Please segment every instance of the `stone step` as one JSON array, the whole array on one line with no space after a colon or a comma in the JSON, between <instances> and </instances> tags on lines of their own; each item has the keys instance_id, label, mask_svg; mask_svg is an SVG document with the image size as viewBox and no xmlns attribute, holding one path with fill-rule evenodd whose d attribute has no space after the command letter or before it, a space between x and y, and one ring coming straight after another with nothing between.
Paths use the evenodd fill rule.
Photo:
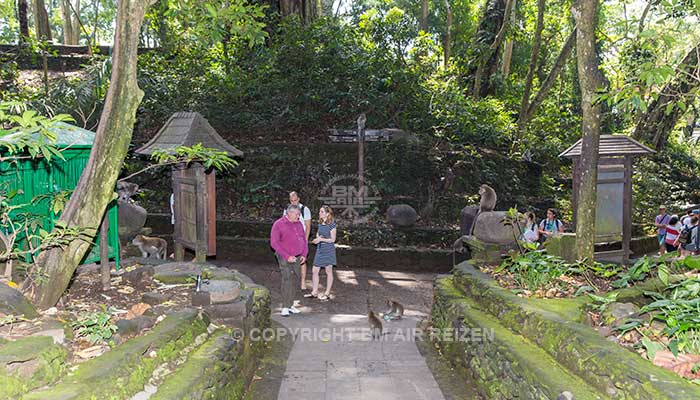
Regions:
<instances>
[{"instance_id":1,"label":"stone step","mask_svg":"<svg viewBox=\"0 0 700 400\"><path fill-rule=\"evenodd\" d=\"M482 395L489 399L536 398L547 399L574 398L579 400L608 398L563 367L543 350L523 337L515 334L501 324L497 318L479 310L472 300L462 295L456 288L450 277L437 278L435 285L435 303L433 307L433 316L434 334L446 358L451 360L467 371Z\"/></svg>"},{"instance_id":2,"label":"stone step","mask_svg":"<svg viewBox=\"0 0 700 400\"><path fill-rule=\"evenodd\" d=\"M205 332L209 321L194 309L185 309L169 315L148 333L122 343L103 355L78 365L76 369L67 375L58 383L44 390L30 393L21 398L31 400L125 399L142 390L156 367L177 358L181 349L191 344L197 336Z\"/></svg>"}]
</instances>

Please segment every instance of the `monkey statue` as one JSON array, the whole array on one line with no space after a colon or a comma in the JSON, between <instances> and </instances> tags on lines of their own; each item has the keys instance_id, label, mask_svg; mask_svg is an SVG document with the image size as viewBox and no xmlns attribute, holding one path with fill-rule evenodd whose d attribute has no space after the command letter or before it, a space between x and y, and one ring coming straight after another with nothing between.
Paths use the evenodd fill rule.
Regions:
<instances>
[{"instance_id":1,"label":"monkey statue","mask_svg":"<svg viewBox=\"0 0 700 400\"><path fill-rule=\"evenodd\" d=\"M118 203L127 203L130 201L134 201L130 198L139 190L139 185L132 183L124 181L117 182Z\"/></svg>"},{"instance_id":2,"label":"monkey statue","mask_svg":"<svg viewBox=\"0 0 700 400\"><path fill-rule=\"evenodd\" d=\"M470 230L470 235L473 235L474 229L478 220L479 215L484 212L489 212L494 211L496 204L497 200L497 196L495 190L488 185L482 184L478 192L481 197L479 205L479 210L475 217Z\"/></svg>"},{"instance_id":3,"label":"monkey statue","mask_svg":"<svg viewBox=\"0 0 700 400\"><path fill-rule=\"evenodd\" d=\"M142 235L138 235L132 240L132 244L137 247L138 247L142 254L142 257L147 258L154 254L156 259L167 259L167 243L163 238L150 237Z\"/></svg>"}]
</instances>

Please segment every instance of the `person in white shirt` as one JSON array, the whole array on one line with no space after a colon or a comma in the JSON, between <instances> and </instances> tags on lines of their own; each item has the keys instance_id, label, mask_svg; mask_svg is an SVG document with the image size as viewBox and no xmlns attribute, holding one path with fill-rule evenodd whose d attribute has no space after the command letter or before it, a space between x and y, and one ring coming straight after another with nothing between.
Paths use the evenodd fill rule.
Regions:
<instances>
[{"instance_id":1,"label":"person in white shirt","mask_svg":"<svg viewBox=\"0 0 700 400\"><path fill-rule=\"evenodd\" d=\"M307 242L310 234L311 228L311 212L309 208L303 205L300 201L300 197L296 191L289 192L289 200L290 204L295 205L300 208L300 216L299 221L302 225L306 236ZM305 259L304 262L300 264L301 286L302 291L306 290L306 273L307 265ZM285 209L282 215L286 215L286 207Z\"/></svg>"},{"instance_id":2,"label":"person in white shirt","mask_svg":"<svg viewBox=\"0 0 700 400\"><path fill-rule=\"evenodd\" d=\"M537 223L535 222L536 220L535 214L532 212L528 212L524 215L526 215L526 223L521 236L522 240L523 240L529 243L537 243L539 239L539 232Z\"/></svg>"}]
</instances>

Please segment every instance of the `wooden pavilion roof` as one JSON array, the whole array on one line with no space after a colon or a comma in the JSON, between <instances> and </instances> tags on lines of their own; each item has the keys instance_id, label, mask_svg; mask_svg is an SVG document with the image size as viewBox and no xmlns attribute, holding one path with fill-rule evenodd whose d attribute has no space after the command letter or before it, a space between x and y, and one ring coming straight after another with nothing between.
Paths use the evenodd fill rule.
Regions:
<instances>
[{"instance_id":1,"label":"wooden pavilion roof","mask_svg":"<svg viewBox=\"0 0 700 400\"><path fill-rule=\"evenodd\" d=\"M655 153L655 151L628 136L622 135L601 135L600 140L599 155L603 157L622 156L634 156ZM582 140L580 139L558 156L560 157L576 157L581 155L581 146Z\"/></svg>"},{"instance_id":2,"label":"wooden pavilion roof","mask_svg":"<svg viewBox=\"0 0 700 400\"><path fill-rule=\"evenodd\" d=\"M212 148L227 152L230 157L242 156L243 152L234 147L221 137L203 116L197 112L177 112L172 115L164 125L151 140L140 148L136 150L136 154L150 155L157 150L172 151L176 148L182 146L192 146L200 143L207 148Z\"/></svg>"}]
</instances>

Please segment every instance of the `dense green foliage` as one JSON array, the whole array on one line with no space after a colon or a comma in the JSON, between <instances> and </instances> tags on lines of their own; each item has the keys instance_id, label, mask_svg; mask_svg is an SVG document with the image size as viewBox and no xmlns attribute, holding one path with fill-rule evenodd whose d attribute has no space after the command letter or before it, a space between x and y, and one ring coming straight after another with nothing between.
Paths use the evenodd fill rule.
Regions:
<instances>
[{"instance_id":1,"label":"dense green foliage","mask_svg":"<svg viewBox=\"0 0 700 400\"><path fill-rule=\"evenodd\" d=\"M397 0L355 0L341 7L322 1L324 15L309 21L294 15L282 18L277 2L160 0L149 10L142 45L161 47L139 56L139 80L145 94L139 113L135 142L144 142L175 110L201 111L222 135L235 144L324 141L328 128L353 128L358 114L366 112L370 128L401 128L417 135L421 142L420 152L406 159L391 146L375 150L378 158L404 170L370 168L368 173L388 199L404 196L418 208L447 202L453 204L441 213L452 221L464 198L473 198L479 183L489 183L499 191L501 210L515 205L540 211L552 205L561 209L566 220L570 215L570 167L557 155L580 137L580 93L573 54L566 57L550 88L531 118L519 127L519 113L534 40L537 2L517 2L511 22L507 21L501 46L496 51L496 68L485 77L490 88L487 97L471 94L475 70L486 58L504 12L496 2L449 1L452 13L450 59L444 62L447 10L443 1L428 1L427 31L421 29L421 4ZM685 1L656 3L607 3L600 9L600 58L609 86L600 94L605 106L605 133L631 133L644 113L676 74L676 66L700 39L696 11ZM674 211L686 204L700 203L700 167L694 142L688 139L697 118L694 90L673 100L685 111L661 153L640 161L635 176L635 221L648 224L658 203L667 203ZM94 129L99 117L110 71L109 59L97 56L79 73L53 78L45 95L42 85L20 85L19 64L3 63L1 97L31 100L34 108L46 113L71 113L80 124ZM276 174L264 181L225 176L236 184L235 205L263 217L271 195L276 197L292 186L306 189L306 197L312 196L331 176L351 172L346 168L327 168L323 163L301 167L303 180L289 182ZM542 38L529 101L542 89L573 26L569 0L559 0L546 5ZM96 8L84 7L86 29L80 39L85 44L94 31L107 44L106 29L114 14L114 2L100 2ZM0 8L1 38L9 42L16 40L17 23L10 7ZM443 193L434 193L435 183L450 168L458 175L458 185ZM55 38L60 36L60 12L49 8ZM507 42L513 46L511 61L504 65ZM522 180L522 168L542 178ZM286 168L293 168L300 160L289 159ZM241 166L241 177L254 166Z\"/></svg>"},{"instance_id":2,"label":"dense green foliage","mask_svg":"<svg viewBox=\"0 0 700 400\"><path fill-rule=\"evenodd\" d=\"M93 344L98 343L107 343L117 330L117 326L111 322L112 314L105 306L102 306L102 311L86 312L78 316L76 320L71 322L71 325L77 338L81 338L86 340Z\"/></svg>"}]
</instances>

